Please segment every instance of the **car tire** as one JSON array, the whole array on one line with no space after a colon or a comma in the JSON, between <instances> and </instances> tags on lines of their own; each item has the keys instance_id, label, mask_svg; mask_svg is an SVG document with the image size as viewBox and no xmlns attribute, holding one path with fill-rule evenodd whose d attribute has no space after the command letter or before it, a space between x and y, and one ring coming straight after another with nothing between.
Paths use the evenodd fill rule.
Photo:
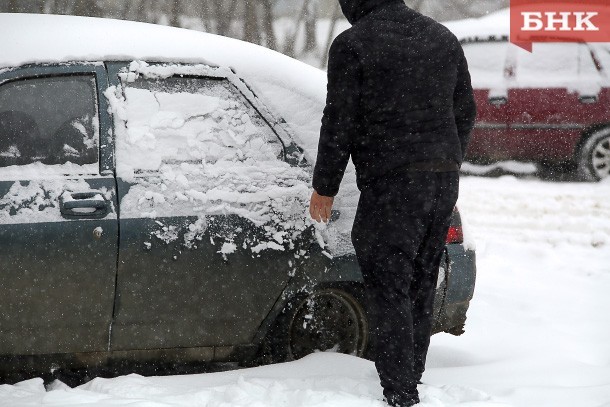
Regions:
<instances>
[{"instance_id":1,"label":"car tire","mask_svg":"<svg viewBox=\"0 0 610 407\"><path fill-rule=\"evenodd\" d=\"M368 321L365 310L359 297L352 289L343 287L319 289L307 295L300 295L287 305L277 319L275 325L269 332L260 349L256 364L264 364L285 362L299 359L311 353L329 351L350 354L362 357L367 349L368 341Z\"/></svg>"},{"instance_id":2,"label":"car tire","mask_svg":"<svg viewBox=\"0 0 610 407\"><path fill-rule=\"evenodd\" d=\"M542 161L537 163L537 173L539 177L543 179L556 180L560 180L567 176L574 173L576 166L572 161L564 162Z\"/></svg>"},{"instance_id":3,"label":"car tire","mask_svg":"<svg viewBox=\"0 0 610 407\"><path fill-rule=\"evenodd\" d=\"M610 127L606 127L593 133L587 138L579 151L577 159L578 171L581 178L587 181L598 181L610 177Z\"/></svg>"}]
</instances>

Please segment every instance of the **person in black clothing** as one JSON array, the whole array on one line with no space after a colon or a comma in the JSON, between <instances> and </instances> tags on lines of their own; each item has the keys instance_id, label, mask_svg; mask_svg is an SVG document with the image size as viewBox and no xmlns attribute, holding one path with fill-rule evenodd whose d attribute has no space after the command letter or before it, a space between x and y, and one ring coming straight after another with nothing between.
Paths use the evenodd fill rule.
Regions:
<instances>
[{"instance_id":1,"label":"person in black clothing","mask_svg":"<svg viewBox=\"0 0 610 407\"><path fill-rule=\"evenodd\" d=\"M352 233L352 239L367 291L373 353L386 400L391 406L404 407L419 403L417 384L423 374L433 319L432 310L439 265L452 212L458 196L458 171L464 158L476 114L476 109L466 60L460 43L450 31L435 21L407 7L402 0L339 0L344 14L352 25L333 42L329 55L327 101L322 121L317 160L314 171L310 214L314 220L327 222L350 155L357 169L357 183L361 193Z\"/></svg>"}]
</instances>

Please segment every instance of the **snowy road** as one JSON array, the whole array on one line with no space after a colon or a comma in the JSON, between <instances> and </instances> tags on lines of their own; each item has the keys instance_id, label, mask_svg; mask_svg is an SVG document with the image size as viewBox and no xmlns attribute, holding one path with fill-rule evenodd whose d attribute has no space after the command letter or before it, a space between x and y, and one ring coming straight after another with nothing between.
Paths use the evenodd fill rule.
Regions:
<instances>
[{"instance_id":1,"label":"snowy road","mask_svg":"<svg viewBox=\"0 0 610 407\"><path fill-rule=\"evenodd\" d=\"M477 245L478 279L465 334L459 338L444 334L433 336L426 373L420 390L424 407L461 406L512 406L595 407L610 406L610 258L610 184L554 183L508 177L497 178L463 177L459 204L471 236ZM157 407L164 406L251 407L381 407L381 391L372 363L352 357L333 354L317 354L294 363L230 372L199 375L149 378L134 375L112 379L97 379L76 389L58 384L46 393L41 380L28 381L16 386L0 386L0 406L108 406Z\"/></svg>"}]
</instances>

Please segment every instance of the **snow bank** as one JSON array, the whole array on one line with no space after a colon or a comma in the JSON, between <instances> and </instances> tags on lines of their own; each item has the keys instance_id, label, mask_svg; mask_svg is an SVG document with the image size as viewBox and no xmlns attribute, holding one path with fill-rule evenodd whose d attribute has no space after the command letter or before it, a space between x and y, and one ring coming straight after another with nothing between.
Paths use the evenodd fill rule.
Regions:
<instances>
[{"instance_id":1,"label":"snow bank","mask_svg":"<svg viewBox=\"0 0 610 407\"><path fill-rule=\"evenodd\" d=\"M466 333L458 338L445 334L433 336L424 382L471 386L503 399L515 406L550 407L597 407L610 405L610 329L607 312L610 307L610 297L606 294L610 283L610 223L609 184L543 182L534 180L518 180L513 177L491 178L464 177L461 182L460 208L477 243L477 280L474 298L469 309Z\"/></svg>"},{"instance_id":2,"label":"snow bank","mask_svg":"<svg viewBox=\"0 0 610 407\"><path fill-rule=\"evenodd\" d=\"M608 204L609 188L607 183L557 183L534 180L519 180L512 176L504 176L497 179L491 178L463 177L461 181L461 193L458 204L463 217L473 233L471 237L478 241L482 241L494 235L511 242L518 242L562 248L572 246L608 248L610 244L610 205Z\"/></svg>"},{"instance_id":3,"label":"snow bank","mask_svg":"<svg viewBox=\"0 0 610 407\"><path fill-rule=\"evenodd\" d=\"M169 377L145 377L132 375L111 379L97 379L74 389L57 382L51 386L52 390L46 392L41 380L35 379L12 386L0 386L0 406L20 407L41 405L60 406L119 406L128 404L134 407L204 406L233 407L243 406L292 407L316 406L321 407L345 406L354 407L384 407L383 398L376 371L372 362L341 354L318 353L295 362L238 371L212 374ZM443 386L419 385L422 399L421 407L452 406L479 406L484 407L505 406L484 393L464 386Z\"/></svg>"}]
</instances>

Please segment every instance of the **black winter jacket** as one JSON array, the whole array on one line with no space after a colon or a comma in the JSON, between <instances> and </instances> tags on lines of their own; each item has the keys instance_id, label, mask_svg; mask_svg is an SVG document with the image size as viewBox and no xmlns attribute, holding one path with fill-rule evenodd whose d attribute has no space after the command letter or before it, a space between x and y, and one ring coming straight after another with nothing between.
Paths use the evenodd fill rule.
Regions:
<instances>
[{"instance_id":1,"label":"black winter jacket","mask_svg":"<svg viewBox=\"0 0 610 407\"><path fill-rule=\"evenodd\" d=\"M332 44L329 55L327 100L323 117L316 165L314 170L313 187L322 196L333 196L337 194L350 154L356 167L358 185L361 190L371 180L418 162L441 160L452 160L461 165L465 154L476 113L469 72L462 48L456 37L441 24L407 7L402 0L340 0L342 10L353 26L338 36Z\"/></svg>"}]
</instances>

